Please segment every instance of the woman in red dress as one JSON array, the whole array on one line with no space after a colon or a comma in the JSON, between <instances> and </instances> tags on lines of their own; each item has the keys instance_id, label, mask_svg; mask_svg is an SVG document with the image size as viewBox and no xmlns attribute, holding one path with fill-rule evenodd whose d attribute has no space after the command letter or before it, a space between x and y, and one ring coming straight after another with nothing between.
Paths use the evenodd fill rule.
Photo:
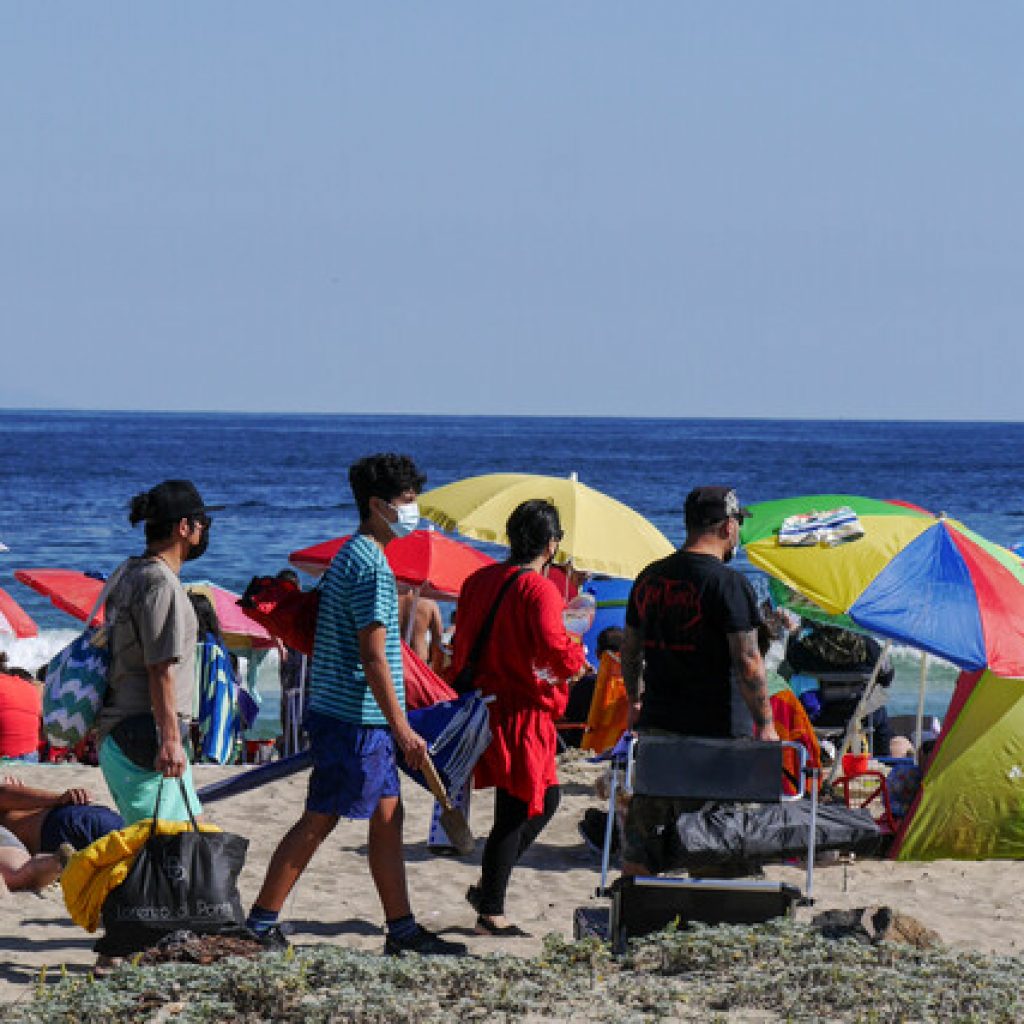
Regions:
<instances>
[{"instance_id":1,"label":"woman in red dress","mask_svg":"<svg viewBox=\"0 0 1024 1024\"><path fill-rule=\"evenodd\" d=\"M553 816L560 798L555 759L558 744L555 722L564 712L568 698L567 680L574 680L587 668L584 651L578 640L566 631L563 620L564 602L556 586L542 573L555 557L562 535L557 509L545 500L530 500L515 508L506 526L511 551L508 561L478 570L466 580L459 595L453 662L454 676L462 671L493 608L497 607L490 633L473 669L472 686L495 698L490 705L490 725L494 738L475 769L475 788L495 787L494 822L483 852L480 883L470 887L466 897L477 912L477 932L488 935L511 936L526 934L505 919L505 896L512 869Z\"/></svg>"}]
</instances>

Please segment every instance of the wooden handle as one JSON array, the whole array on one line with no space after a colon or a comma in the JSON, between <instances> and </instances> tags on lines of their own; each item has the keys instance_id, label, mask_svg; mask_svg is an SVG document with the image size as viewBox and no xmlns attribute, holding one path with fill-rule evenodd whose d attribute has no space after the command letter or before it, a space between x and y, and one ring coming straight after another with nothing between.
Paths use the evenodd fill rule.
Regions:
<instances>
[{"instance_id":1,"label":"wooden handle","mask_svg":"<svg viewBox=\"0 0 1024 1024\"><path fill-rule=\"evenodd\" d=\"M445 787L429 754L426 754L421 770L427 783L429 790L445 811L451 810L453 805Z\"/></svg>"}]
</instances>

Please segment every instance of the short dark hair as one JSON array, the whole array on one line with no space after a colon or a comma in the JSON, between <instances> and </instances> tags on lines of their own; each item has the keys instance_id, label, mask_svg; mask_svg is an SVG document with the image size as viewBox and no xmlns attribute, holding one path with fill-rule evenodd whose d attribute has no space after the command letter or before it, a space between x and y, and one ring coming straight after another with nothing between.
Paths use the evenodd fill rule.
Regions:
<instances>
[{"instance_id":1,"label":"short dark hair","mask_svg":"<svg viewBox=\"0 0 1024 1024\"><path fill-rule=\"evenodd\" d=\"M276 578L279 580L293 582L297 587L300 582L298 573L293 569L287 567L282 569L277 573Z\"/></svg>"},{"instance_id":2,"label":"short dark hair","mask_svg":"<svg viewBox=\"0 0 1024 1024\"><path fill-rule=\"evenodd\" d=\"M530 499L520 504L510 515L506 525L506 532L509 540L511 561L522 564L531 561L542 553L552 539L561 540L563 533L557 508L549 501L542 499Z\"/></svg>"},{"instance_id":3,"label":"short dark hair","mask_svg":"<svg viewBox=\"0 0 1024 1024\"><path fill-rule=\"evenodd\" d=\"M389 502L409 490L420 493L427 479L418 469L411 457L392 453L380 453L362 458L349 468L349 481L361 521L365 521L370 515L369 498L376 497Z\"/></svg>"}]
</instances>

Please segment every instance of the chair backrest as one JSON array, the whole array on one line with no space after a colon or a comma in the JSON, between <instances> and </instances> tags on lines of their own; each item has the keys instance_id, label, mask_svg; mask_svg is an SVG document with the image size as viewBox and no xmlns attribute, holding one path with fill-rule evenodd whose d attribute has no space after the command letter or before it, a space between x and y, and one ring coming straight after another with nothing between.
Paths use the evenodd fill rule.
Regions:
<instances>
[{"instance_id":1,"label":"chair backrest","mask_svg":"<svg viewBox=\"0 0 1024 1024\"><path fill-rule=\"evenodd\" d=\"M833 671L814 674L818 681L822 703L843 700L856 700L863 692L871 677L870 671Z\"/></svg>"},{"instance_id":2,"label":"chair backrest","mask_svg":"<svg viewBox=\"0 0 1024 1024\"><path fill-rule=\"evenodd\" d=\"M796 749L801 757L801 772L806 762L806 750L801 744L735 739L722 739L691 736L642 736L637 740L632 789L634 793L653 796L721 801L776 803L789 798L783 788L783 754L786 749Z\"/></svg>"}]
</instances>

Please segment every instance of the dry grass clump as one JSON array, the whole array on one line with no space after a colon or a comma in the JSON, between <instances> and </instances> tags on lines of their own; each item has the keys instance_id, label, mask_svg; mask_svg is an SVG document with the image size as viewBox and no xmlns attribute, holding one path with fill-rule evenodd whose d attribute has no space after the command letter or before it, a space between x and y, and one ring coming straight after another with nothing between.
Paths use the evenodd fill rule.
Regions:
<instances>
[{"instance_id":1,"label":"dry grass clump","mask_svg":"<svg viewBox=\"0 0 1024 1024\"><path fill-rule=\"evenodd\" d=\"M66 978L51 986L41 983L30 1000L0 1008L0 1021L87 1024L177 1021L216 1024L232 1021L320 1022L337 1021L439 1024L528 1019L606 1022L737 1019L809 1021L970 1021L1017 1022L1023 1017L1019 994L1024 984L1024 961L887 944L865 945L851 939L829 940L808 925L782 921L755 927L721 926L670 930L632 944L628 955L618 960L597 940L574 943L549 935L542 956L528 959L505 956L457 959L391 958L330 946L313 946L256 960L233 959L206 966L183 964L121 968L103 982Z\"/></svg>"}]
</instances>

